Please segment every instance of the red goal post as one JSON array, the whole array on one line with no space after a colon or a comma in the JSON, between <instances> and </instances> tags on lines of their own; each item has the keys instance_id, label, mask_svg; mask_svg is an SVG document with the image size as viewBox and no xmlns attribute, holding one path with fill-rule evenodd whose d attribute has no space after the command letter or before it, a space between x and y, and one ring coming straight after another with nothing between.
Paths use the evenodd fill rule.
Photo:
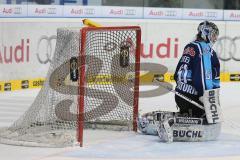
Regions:
<instances>
[{"instance_id":1,"label":"red goal post","mask_svg":"<svg viewBox=\"0 0 240 160\"><path fill-rule=\"evenodd\" d=\"M110 112L117 112L116 115L121 114L121 107L129 109L130 107L132 112L130 116L132 123L132 130L137 131L138 104L139 94L139 87L140 65L141 30L139 26L124 26L122 27L85 27L81 29L80 59L79 80L79 94L78 101L79 105L78 110L78 124L77 139L81 146L83 146L83 134L84 122L88 119L92 120L89 115L90 114L86 115L86 110L93 102L90 104L86 97L90 97L99 98L95 96L102 95L98 93L93 93L93 97L89 91L96 90L109 90L115 97L120 98L118 106L110 111L106 108L108 116L105 119L116 121L114 115L115 113ZM106 83L101 81L100 84L94 85L89 85L90 70L94 70L89 68L96 68L98 73L93 73L95 80L97 76L105 75L107 77L109 76L111 82ZM102 58L97 54L102 54L103 60L106 65L104 72L99 70L102 66L100 67L95 64L93 59ZM130 97L124 97L122 101L121 97L125 91L121 90L121 88L128 88L129 86L133 88L133 92L127 91L133 95L127 95ZM125 76L125 80L127 72L135 73L131 76L131 80L124 81L121 76ZM104 43L108 43L111 44L109 48L104 50ZM101 114L99 109L94 108L98 113L104 117L106 113ZM115 78L119 78L123 80L123 82L116 81ZM116 94L114 89L119 89L120 91ZM109 69L107 67L112 67L110 71L105 71ZM113 103L111 97L108 102ZM106 58L113 56L110 60ZM130 106L127 106L124 102L125 101ZM109 118L110 116L114 117L113 119ZM93 121L97 120L93 117ZM93 86L97 88L92 89ZM106 61L110 61L107 64ZM123 109L125 113L126 109ZM128 98L132 98L132 100Z\"/></svg>"}]
</instances>

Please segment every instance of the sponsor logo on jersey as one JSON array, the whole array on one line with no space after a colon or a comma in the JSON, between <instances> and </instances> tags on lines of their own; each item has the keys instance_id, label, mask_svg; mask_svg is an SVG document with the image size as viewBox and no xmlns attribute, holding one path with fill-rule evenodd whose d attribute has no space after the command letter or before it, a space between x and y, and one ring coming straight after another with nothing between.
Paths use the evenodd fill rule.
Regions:
<instances>
[{"instance_id":1,"label":"sponsor logo on jersey","mask_svg":"<svg viewBox=\"0 0 240 160\"><path fill-rule=\"evenodd\" d=\"M191 85L178 81L177 84L176 88L186 93L188 93L193 95L197 95L197 92L195 88Z\"/></svg>"},{"instance_id":2,"label":"sponsor logo on jersey","mask_svg":"<svg viewBox=\"0 0 240 160\"><path fill-rule=\"evenodd\" d=\"M189 55L193 57L193 55L194 57L196 53L195 52L195 51L193 47L187 47L186 49L185 47L183 54Z\"/></svg>"},{"instance_id":3,"label":"sponsor logo on jersey","mask_svg":"<svg viewBox=\"0 0 240 160\"><path fill-rule=\"evenodd\" d=\"M210 70L206 70L205 73L205 78L208 79L212 79L212 71Z\"/></svg>"}]
</instances>

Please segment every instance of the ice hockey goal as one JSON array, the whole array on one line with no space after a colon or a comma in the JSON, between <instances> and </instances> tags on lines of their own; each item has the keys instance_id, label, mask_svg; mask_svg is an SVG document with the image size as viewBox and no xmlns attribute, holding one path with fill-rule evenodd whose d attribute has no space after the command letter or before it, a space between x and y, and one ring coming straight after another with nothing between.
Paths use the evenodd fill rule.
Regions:
<instances>
[{"instance_id":1,"label":"ice hockey goal","mask_svg":"<svg viewBox=\"0 0 240 160\"><path fill-rule=\"evenodd\" d=\"M9 127L0 129L0 142L8 144L31 146L63 147L80 143L83 144L83 128L94 128L116 130L136 130L136 124L138 109L140 54L141 32L139 27L135 26L126 26L122 27L103 27L95 28L91 27L79 28L62 28L57 30L57 42L54 56L51 64L43 87L33 103L30 107L14 124Z\"/></svg>"}]
</instances>

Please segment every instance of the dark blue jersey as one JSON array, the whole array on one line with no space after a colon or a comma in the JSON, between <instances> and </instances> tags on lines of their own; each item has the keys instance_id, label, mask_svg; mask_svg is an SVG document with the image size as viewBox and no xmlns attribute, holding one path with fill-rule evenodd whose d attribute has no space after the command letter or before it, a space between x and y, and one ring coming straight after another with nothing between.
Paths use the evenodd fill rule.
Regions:
<instances>
[{"instance_id":1,"label":"dark blue jersey","mask_svg":"<svg viewBox=\"0 0 240 160\"><path fill-rule=\"evenodd\" d=\"M198 97L203 96L204 89L205 90L213 89L215 88L219 88L220 86L220 64L217 56L215 51L211 48L209 44L204 42L193 41L185 46L182 57L181 58L178 63L174 76L174 78L177 84L175 90L189 97Z\"/></svg>"}]
</instances>

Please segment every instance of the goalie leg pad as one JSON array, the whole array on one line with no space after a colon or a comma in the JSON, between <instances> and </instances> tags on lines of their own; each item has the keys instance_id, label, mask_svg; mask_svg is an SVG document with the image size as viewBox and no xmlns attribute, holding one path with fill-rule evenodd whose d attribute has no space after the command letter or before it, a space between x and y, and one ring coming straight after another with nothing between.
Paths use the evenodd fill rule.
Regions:
<instances>
[{"instance_id":1,"label":"goalie leg pad","mask_svg":"<svg viewBox=\"0 0 240 160\"><path fill-rule=\"evenodd\" d=\"M213 89L211 90L206 90L204 93L203 98L203 102L206 114L206 117L209 124L213 124L217 123L222 122L222 113L220 105L219 96L219 89Z\"/></svg>"},{"instance_id":2,"label":"goalie leg pad","mask_svg":"<svg viewBox=\"0 0 240 160\"><path fill-rule=\"evenodd\" d=\"M194 142L207 141L216 140L220 133L221 129L221 123L212 124L206 125L202 125L204 119L200 118L180 117L174 117L172 112L162 112L156 111L154 112L148 113L144 115L138 119L138 127L141 132L145 134L152 135L158 135L160 139L160 141L165 142L179 141L186 142Z\"/></svg>"},{"instance_id":3,"label":"goalie leg pad","mask_svg":"<svg viewBox=\"0 0 240 160\"><path fill-rule=\"evenodd\" d=\"M187 126L173 126L173 141L177 141L192 142L210 141L215 140L217 139L220 133L221 128L221 124L219 123L215 124L207 125L199 125Z\"/></svg>"},{"instance_id":4,"label":"goalie leg pad","mask_svg":"<svg viewBox=\"0 0 240 160\"><path fill-rule=\"evenodd\" d=\"M220 133L221 129L221 123L207 125L203 125L201 124L202 120L199 118L194 118L178 117L179 121L185 123L177 123L179 122L174 123L173 128L173 141L195 142L205 141L216 140Z\"/></svg>"}]
</instances>

